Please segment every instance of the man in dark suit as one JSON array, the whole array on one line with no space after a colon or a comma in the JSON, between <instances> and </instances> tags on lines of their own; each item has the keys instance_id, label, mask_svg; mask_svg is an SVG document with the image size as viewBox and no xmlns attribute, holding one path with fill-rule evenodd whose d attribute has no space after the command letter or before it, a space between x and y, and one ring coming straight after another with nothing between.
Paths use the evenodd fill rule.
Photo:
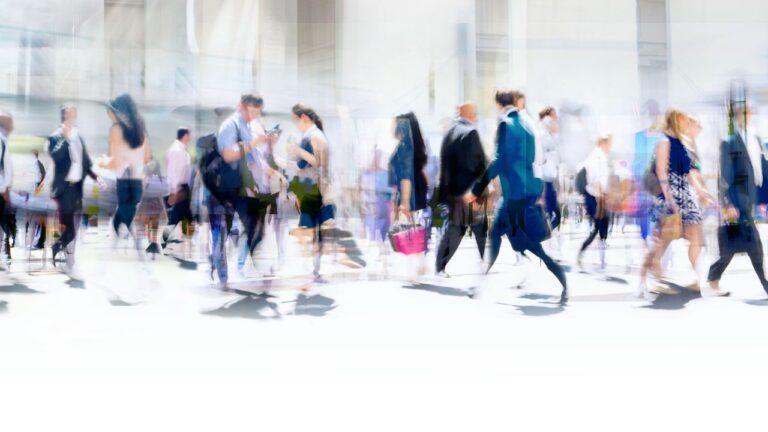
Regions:
<instances>
[{"instance_id":1,"label":"man in dark suit","mask_svg":"<svg viewBox=\"0 0 768 432\"><path fill-rule=\"evenodd\" d=\"M568 300L567 282L563 269L542 250L541 242L546 236L546 221L543 211L537 211L536 204L543 190L543 182L534 176L533 167L536 150L534 133L528 127L518 111L517 104L524 95L518 91L510 89L502 89L497 91L495 99L498 108L502 115L497 131L495 157L483 174L475 183L470 193L465 196L465 202L475 202L494 178L499 177L501 185L502 199L496 213L490 235L491 242L488 263L488 272L499 254L502 236L507 236L514 250L522 253L527 250L540 258L561 284L562 288L560 303L564 305Z\"/></svg>"},{"instance_id":2,"label":"man in dark suit","mask_svg":"<svg viewBox=\"0 0 768 432\"><path fill-rule=\"evenodd\" d=\"M477 107L471 103L464 103L458 107L458 117L443 139L440 156L440 174L438 190L439 203L447 219L447 228L438 247L436 257L436 273L442 277L448 277L445 267L457 249L468 228L472 230L482 260L484 253L488 226L483 203L465 204L464 196L477 178L481 176L486 169L487 161L478 133L474 126L477 120Z\"/></svg>"},{"instance_id":3,"label":"man in dark suit","mask_svg":"<svg viewBox=\"0 0 768 432\"><path fill-rule=\"evenodd\" d=\"M754 210L758 189L764 181L764 176L768 174L762 172L762 143L752 129L754 129L750 122L752 113L748 106L735 109L736 132L720 145L720 176L719 187L721 204L726 225L720 228L718 237L720 253L720 257L710 268L708 278L711 290L720 295L728 294L719 288L719 282L723 273L736 253L746 252L751 260L753 267L764 290L768 293L768 281L765 276L763 265L763 249L759 235L754 224Z\"/></svg>"},{"instance_id":4,"label":"man in dark suit","mask_svg":"<svg viewBox=\"0 0 768 432\"><path fill-rule=\"evenodd\" d=\"M102 185L101 181L92 169L92 162L89 156L84 142L77 129L77 108L72 105L62 105L60 109L62 125L49 137L47 149L54 163L54 174L51 186L51 196L57 203L60 228L62 232L58 240L52 245L52 260L55 267L57 254L61 251L66 251L66 269L68 274L72 275L74 264L74 250L77 225L82 212L83 186L86 174Z\"/></svg>"}]
</instances>

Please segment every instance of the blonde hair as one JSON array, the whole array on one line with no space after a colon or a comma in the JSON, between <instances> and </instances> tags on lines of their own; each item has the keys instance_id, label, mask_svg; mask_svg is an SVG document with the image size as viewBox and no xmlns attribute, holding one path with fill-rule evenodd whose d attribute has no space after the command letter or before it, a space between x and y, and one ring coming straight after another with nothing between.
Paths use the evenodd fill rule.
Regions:
<instances>
[{"instance_id":1,"label":"blonde hair","mask_svg":"<svg viewBox=\"0 0 768 432\"><path fill-rule=\"evenodd\" d=\"M681 118L690 118L687 114L680 110L676 109L669 109L665 115L665 129L672 132L675 138L682 139L684 132L681 128L680 123Z\"/></svg>"}]
</instances>

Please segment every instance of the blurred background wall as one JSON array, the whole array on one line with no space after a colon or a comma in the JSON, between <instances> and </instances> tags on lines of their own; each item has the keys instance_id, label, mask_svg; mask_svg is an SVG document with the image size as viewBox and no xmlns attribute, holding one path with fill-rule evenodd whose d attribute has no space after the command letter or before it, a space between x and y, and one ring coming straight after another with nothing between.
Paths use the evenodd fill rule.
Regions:
<instances>
[{"instance_id":1,"label":"blurred background wall","mask_svg":"<svg viewBox=\"0 0 768 432\"><path fill-rule=\"evenodd\" d=\"M201 134L214 129L213 107L235 105L241 92L254 89L265 97L269 125L279 122L290 134L288 115L291 105L301 100L317 108L328 124L331 142L344 156L348 179L354 179L356 167L370 163L375 145L386 152L391 146L389 119L396 113L413 109L420 118L434 150L456 104L468 98L480 103L485 144L491 148L494 121L493 90L500 85L524 88L532 114L548 104L561 108L570 164L577 164L590 149L599 131L614 131L618 155L630 155L633 133L651 122L647 114L648 100L654 100L664 110L670 103L694 111L706 120L712 139L722 132L722 102L729 79L747 79L757 105L764 103L768 57L768 2L761 0L387 0L92 0L44 1L0 0L0 108L16 114L18 136L45 136L57 126L57 104L74 100L81 108L81 130L95 153L104 151L108 122L100 102L128 91L142 106L155 153L159 155L171 144L176 126L186 123Z\"/></svg>"}]
</instances>

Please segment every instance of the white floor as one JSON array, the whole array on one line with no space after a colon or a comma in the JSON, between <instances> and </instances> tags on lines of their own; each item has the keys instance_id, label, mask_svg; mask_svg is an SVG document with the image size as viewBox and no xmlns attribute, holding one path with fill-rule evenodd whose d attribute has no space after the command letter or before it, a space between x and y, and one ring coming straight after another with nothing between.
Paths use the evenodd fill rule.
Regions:
<instances>
[{"instance_id":1,"label":"white floor","mask_svg":"<svg viewBox=\"0 0 768 432\"><path fill-rule=\"evenodd\" d=\"M0 431L383 431L696 430L763 431L768 358L768 302L744 256L735 260L722 282L734 292L731 298L705 299L688 292L649 304L632 298L640 256L633 232L610 241L607 276L570 270L571 303L563 309L555 303L559 290L553 277L535 261L517 263L507 244L491 276L480 278L474 241L467 238L449 267L450 279L422 278L418 284L407 283L412 266L391 255L386 276L372 248L366 248L367 269L353 270L326 260L323 269L330 282L300 295L309 263L292 243L282 277L268 284L257 277L235 283L236 293L221 293L210 286L205 263L197 271L181 269L178 262L167 256L140 266L129 251L114 253L103 236L91 233L79 247L84 284L68 284L66 277L46 269L27 273L26 263L18 261L0 284L0 410ZM676 245L670 271L683 283L693 276L685 270L685 245ZM563 259L572 263L580 236L565 241ZM480 299L467 299L465 289L478 283L485 288ZM596 250L586 257L594 263Z\"/></svg>"}]
</instances>

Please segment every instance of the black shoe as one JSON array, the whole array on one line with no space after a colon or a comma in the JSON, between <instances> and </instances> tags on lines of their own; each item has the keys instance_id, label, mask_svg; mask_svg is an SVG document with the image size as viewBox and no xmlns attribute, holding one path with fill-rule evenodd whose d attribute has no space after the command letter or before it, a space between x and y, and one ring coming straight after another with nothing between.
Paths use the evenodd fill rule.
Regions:
<instances>
[{"instance_id":1,"label":"black shoe","mask_svg":"<svg viewBox=\"0 0 768 432\"><path fill-rule=\"evenodd\" d=\"M52 254L51 258L53 266L56 267L56 258L57 254L61 251L61 244L57 242L52 245Z\"/></svg>"},{"instance_id":2,"label":"black shoe","mask_svg":"<svg viewBox=\"0 0 768 432\"><path fill-rule=\"evenodd\" d=\"M151 243L150 243L146 249L146 253L149 254L157 254L161 253L160 249L157 243L153 242Z\"/></svg>"},{"instance_id":3,"label":"black shoe","mask_svg":"<svg viewBox=\"0 0 768 432\"><path fill-rule=\"evenodd\" d=\"M563 306L567 305L569 299L569 295L567 289L564 289L562 292L559 302L560 307L561 306Z\"/></svg>"}]
</instances>

